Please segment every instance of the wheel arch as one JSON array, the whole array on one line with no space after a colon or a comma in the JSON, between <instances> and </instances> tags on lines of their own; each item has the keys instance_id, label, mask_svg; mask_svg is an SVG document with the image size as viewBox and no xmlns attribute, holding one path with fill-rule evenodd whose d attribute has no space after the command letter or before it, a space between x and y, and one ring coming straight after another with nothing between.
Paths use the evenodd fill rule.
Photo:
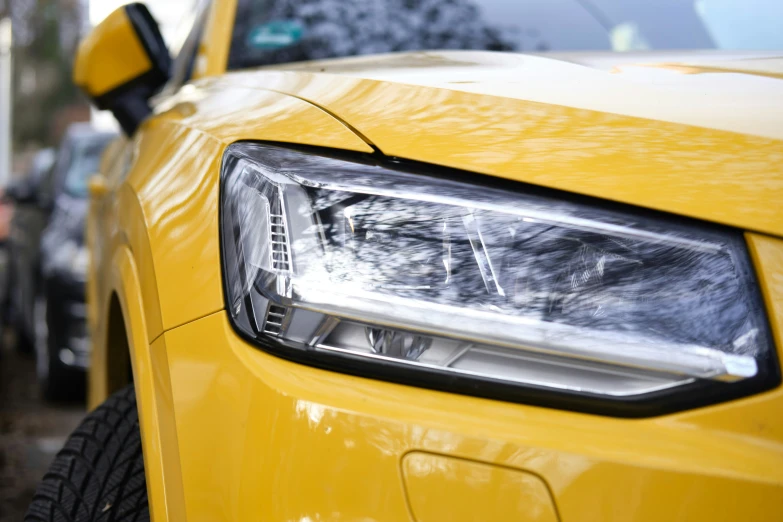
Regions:
<instances>
[{"instance_id":1,"label":"wheel arch","mask_svg":"<svg viewBox=\"0 0 783 522\"><path fill-rule=\"evenodd\" d=\"M106 349L107 353L105 366L106 394L108 396L120 390L133 382L132 367L129 340L122 308L117 292L112 292L109 298L106 340Z\"/></svg>"},{"instance_id":2,"label":"wheel arch","mask_svg":"<svg viewBox=\"0 0 783 522\"><path fill-rule=\"evenodd\" d=\"M105 331L98 334L103 342L94 343L93 366L90 373L88 403L92 410L113 393L130 383L134 383L142 442L150 510L153 520L184 520L184 500L176 430L165 349L162 334L156 339L149 339L139 275L133 253L127 244L117 246L111 262L109 293L105 302Z\"/></svg>"}]
</instances>

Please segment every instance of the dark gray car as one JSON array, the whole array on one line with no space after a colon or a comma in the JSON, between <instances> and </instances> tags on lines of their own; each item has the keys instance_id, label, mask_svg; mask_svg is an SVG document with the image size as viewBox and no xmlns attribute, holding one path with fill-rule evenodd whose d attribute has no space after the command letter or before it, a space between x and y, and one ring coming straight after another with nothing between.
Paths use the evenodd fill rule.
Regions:
<instances>
[{"instance_id":1,"label":"dark gray car","mask_svg":"<svg viewBox=\"0 0 783 522\"><path fill-rule=\"evenodd\" d=\"M45 149L35 154L29 174L8 187L6 194L14 203L14 211L7 244L8 262L6 293L4 300L4 315L8 322L17 331L17 346L23 351L28 352L32 351L34 342L34 330L33 315L35 297L40 286L39 257L39 246L42 232L48 220L49 210L40 196L44 186L51 183L56 154L53 149Z\"/></svg>"},{"instance_id":2,"label":"dark gray car","mask_svg":"<svg viewBox=\"0 0 783 522\"><path fill-rule=\"evenodd\" d=\"M43 285L43 304L37 308L39 329L36 345L38 374L43 386L45 396L50 399L57 398L81 388L85 372L89 365L90 352L86 321L85 289L88 257L85 241L85 220L88 203L88 178L97 172L103 150L116 135L102 133L81 136L69 144L70 162L54 202L52 215L42 237L41 246L41 262ZM45 306L45 329L43 314Z\"/></svg>"},{"instance_id":3,"label":"dark gray car","mask_svg":"<svg viewBox=\"0 0 783 522\"><path fill-rule=\"evenodd\" d=\"M24 251L12 256L13 271L18 282L15 301L17 336L23 346L35 348L38 375L47 398L56 398L69 391L83 378L89 355L86 335L84 293L87 257L84 244L84 221L87 203L87 179L98 170L101 155L106 145L117 136L113 133L99 131L87 124L74 124L69 127L57 152L55 163L46 176L34 187L35 203L28 215L15 220L12 233Z\"/></svg>"}]
</instances>

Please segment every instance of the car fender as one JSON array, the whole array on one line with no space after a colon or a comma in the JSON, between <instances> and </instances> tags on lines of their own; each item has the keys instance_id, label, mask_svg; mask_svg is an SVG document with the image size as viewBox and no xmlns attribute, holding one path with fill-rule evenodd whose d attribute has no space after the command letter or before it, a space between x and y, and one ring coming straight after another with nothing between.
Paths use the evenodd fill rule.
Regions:
<instances>
[{"instance_id":1,"label":"car fender","mask_svg":"<svg viewBox=\"0 0 783 522\"><path fill-rule=\"evenodd\" d=\"M110 271L111 291L115 294L120 307L127 335L129 352L137 400L150 510L153 520L185 520L184 501L178 446L174 422L174 412L168 370L168 364L162 337L150 343L147 334L145 314L137 265L130 248L123 244L114 251ZM91 376L90 402L101 402L103 397L109 394L106 369L111 362L108 343L95 343L93 355L93 367L103 369L95 374L105 374Z\"/></svg>"}]
</instances>

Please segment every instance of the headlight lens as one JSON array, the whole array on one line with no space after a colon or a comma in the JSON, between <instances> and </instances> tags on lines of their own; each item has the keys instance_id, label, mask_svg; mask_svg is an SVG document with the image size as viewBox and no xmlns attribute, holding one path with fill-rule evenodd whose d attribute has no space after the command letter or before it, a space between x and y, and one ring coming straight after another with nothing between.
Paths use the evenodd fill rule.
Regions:
<instances>
[{"instance_id":1,"label":"headlight lens","mask_svg":"<svg viewBox=\"0 0 783 522\"><path fill-rule=\"evenodd\" d=\"M703 381L735 383L756 379L767 369L771 355L766 325L741 235L732 231L689 226L658 218L641 217L582 204L398 171L371 164L339 160L273 146L237 143L228 149L224 163L222 194L222 239L227 301L236 328L285 355L307 354L336 368L351 361L467 380L475 388L487 383L560 391L611 399L642 396Z\"/></svg>"}]
</instances>

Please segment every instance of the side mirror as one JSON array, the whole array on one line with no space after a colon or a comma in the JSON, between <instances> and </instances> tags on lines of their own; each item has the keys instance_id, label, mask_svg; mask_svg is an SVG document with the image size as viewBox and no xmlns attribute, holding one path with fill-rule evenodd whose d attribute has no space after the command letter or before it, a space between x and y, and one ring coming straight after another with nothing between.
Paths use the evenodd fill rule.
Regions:
<instances>
[{"instance_id":1,"label":"side mirror","mask_svg":"<svg viewBox=\"0 0 783 522\"><path fill-rule=\"evenodd\" d=\"M74 83L81 88L99 109L111 111L127 135L131 136L142 121L150 114L149 99L169 80L172 61L157 24L144 4L134 3L119 7L102 22L81 42L76 55L73 72Z\"/></svg>"}]
</instances>

